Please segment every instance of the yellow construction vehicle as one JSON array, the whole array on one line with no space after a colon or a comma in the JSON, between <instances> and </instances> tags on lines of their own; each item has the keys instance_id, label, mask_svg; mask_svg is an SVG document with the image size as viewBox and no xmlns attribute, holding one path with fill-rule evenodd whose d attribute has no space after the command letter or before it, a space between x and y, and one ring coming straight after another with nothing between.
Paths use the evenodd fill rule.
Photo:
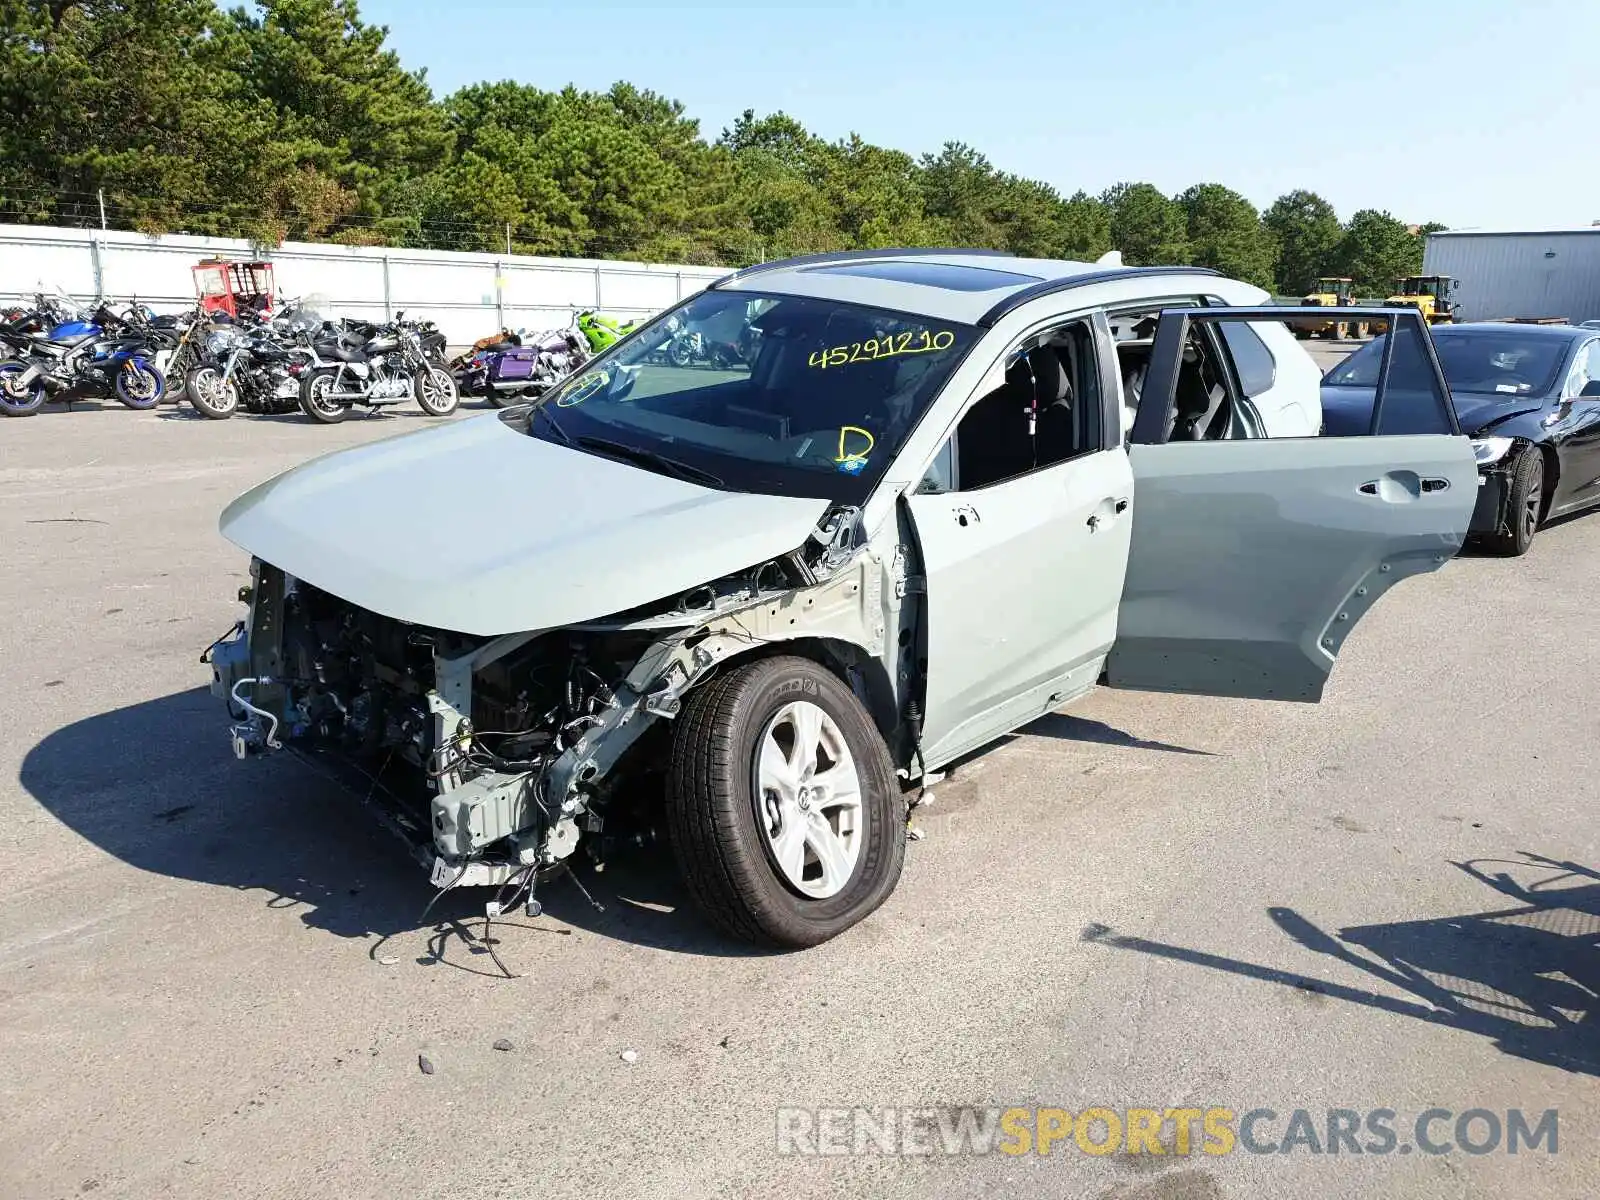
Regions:
<instances>
[{"instance_id":1,"label":"yellow construction vehicle","mask_svg":"<svg viewBox=\"0 0 1600 1200\"><path fill-rule=\"evenodd\" d=\"M1384 307L1416 307L1428 324L1453 323L1458 319L1459 305L1454 302L1454 288L1458 281L1448 276L1434 275L1430 276L1398 277L1396 292L1383 300ZM1383 331L1375 328L1375 332Z\"/></svg>"},{"instance_id":2,"label":"yellow construction vehicle","mask_svg":"<svg viewBox=\"0 0 1600 1200\"><path fill-rule=\"evenodd\" d=\"M1343 307L1354 304L1353 280L1347 277L1323 277L1318 279L1315 291L1303 297L1301 303L1308 306ZM1369 332L1366 322L1300 320L1295 323L1296 336L1305 337L1318 336L1342 341L1350 337L1365 338Z\"/></svg>"}]
</instances>

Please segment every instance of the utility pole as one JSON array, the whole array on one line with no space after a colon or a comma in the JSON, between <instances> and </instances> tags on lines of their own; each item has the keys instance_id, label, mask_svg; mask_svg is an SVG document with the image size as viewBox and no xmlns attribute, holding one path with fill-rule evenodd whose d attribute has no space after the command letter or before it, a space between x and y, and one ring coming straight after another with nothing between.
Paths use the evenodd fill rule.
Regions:
<instances>
[{"instance_id":1,"label":"utility pole","mask_svg":"<svg viewBox=\"0 0 1600 1200\"><path fill-rule=\"evenodd\" d=\"M103 231L108 228L107 223L103 188L97 190L101 227Z\"/></svg>"}]
</instances>

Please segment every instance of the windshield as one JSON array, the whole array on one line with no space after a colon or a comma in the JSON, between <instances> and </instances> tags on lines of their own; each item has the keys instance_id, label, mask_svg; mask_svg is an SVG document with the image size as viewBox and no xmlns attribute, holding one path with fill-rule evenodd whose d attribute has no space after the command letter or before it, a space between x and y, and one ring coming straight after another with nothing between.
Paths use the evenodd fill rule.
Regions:
<instances>
[{"instance_id":1,"label":"windshield","mask_svg":"<svg viewBox=\"0 0 1600 1200\"><path fill-rule=\"evenodd\" d=\"M529 433L733 490L796 495L859 504L883 474L926 407L980 333L973 327L821 299L712 290L652 321L545 395L528 425Z\"/></svg>"},{"instance_id":2,"label":"windshield","mask_svg":"<svg viewBox=\"0 0 1600 1200\"><path fill-rule=\"evenodd\" d=\"M1433 338L1442 369L1452 391L1524 396L1546 394L1554 384L1569 344L1567 339L1521 333L1511 329L1478 328L1436 332ZM1376 387L1385 338L1378 337L1327 373L1323 383L1335 386Z\"/></svg>"}]
</instances>

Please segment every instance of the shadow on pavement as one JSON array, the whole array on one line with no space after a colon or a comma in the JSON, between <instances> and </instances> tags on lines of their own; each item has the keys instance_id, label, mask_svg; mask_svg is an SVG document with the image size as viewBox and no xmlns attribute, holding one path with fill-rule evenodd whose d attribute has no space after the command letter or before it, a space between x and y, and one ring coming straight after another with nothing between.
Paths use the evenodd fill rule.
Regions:
<instances>
[{"instance_id":1,"label":"shadow on pavement","mask_svg":"<svg viewBox=\"0 0 1600 1200\"><path fill-rule=\"evenodd\" d=\"M1460 916L1357 927L1330 934L1289 908L1267 910L1279 928L1302 947L1356 968L1415 999L1384 994L1227 957L1121 934L1102 924L1084 930L1084 940L1274 983L1488 1037L1506 1054L1575 1072L1600 1076L1600 871L1523 851L1516 861L1481 860L1452 864L1514 902L1516 906Z\"/></svg>"},{"instance_id":2,"label":"shadow on pavement","mask_svg":"<svg viewBox=\"0 0 1600 1200\"><path fill-rule=\"evenodd\" d=\"M1212 752L1138 737L1099 721L1053 712L1045 715L1019 730L1023 734L1127 748L1152 750L1187 755L1212 756Z\"/></svg>"},{"instance_id":3,"label":"shadow on pavement","mask_svg":"<svg viewBox=\"0 0 1600 1200\"><path fill-rule=\"evenodd\" d=\"M51 733L28 752L20 770L21 785L52 815L87 840L131 866L162 876L266 894L269 908L295 910L306 926L348 938L391 937L427 929L444 955L427 961L500 975L481 940L489 888L447 892L423 915L435 894L424 869L405 846L381 827L351 793L287 752L240 763L230 755L223 706L203 687L90 717ZM537 895L547 915L586 933L680 953L730 957L762 953L718 935L696 912L679 884L669 849L664 844L619 857L601 874L583 865L579 881L605 910L597 911L570 877L542 883ZM516 926L565 933L552 923L526 918L519 906L494 926L498 936ZM508 966L557 940L518 933Z\"/></svg>"}]
</instances>

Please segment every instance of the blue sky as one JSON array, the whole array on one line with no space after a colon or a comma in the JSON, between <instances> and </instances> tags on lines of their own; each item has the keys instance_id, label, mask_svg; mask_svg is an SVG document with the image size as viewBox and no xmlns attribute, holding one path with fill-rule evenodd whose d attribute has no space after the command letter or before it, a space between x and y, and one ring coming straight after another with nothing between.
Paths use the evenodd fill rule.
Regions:
<instances>
[{"instance_id":1,"label":"blue sky","mask_svg":"<svg viewBox=\"0 0 1600 1200\"><path fill-rule=\"evenodd\" d=\"M1409 222L1439 220L1453 226L1540 227L1600 221L1600 152L1592 123L1600 105L1600 0L1455 0L1310 4L1264 0L1125 0L1121 3L861 0L856 4L705 0L585 0L560 4L482 0L362 0L363 18L385 25L407 66L425 68L437 94L478 80L508 78L546 88L604 89L619 78L681 100L711 138L746 108L787 112L830 140L856 132L871 141L920 154L951 140L967 141L1005 170L1093 193L1121 180L1147 180L1172 193L1202 180L1225 183L1260 205L1297 186L1319 191L1346 217L1358 207L1386 208Z\"/></svg>"}]
</instances>

